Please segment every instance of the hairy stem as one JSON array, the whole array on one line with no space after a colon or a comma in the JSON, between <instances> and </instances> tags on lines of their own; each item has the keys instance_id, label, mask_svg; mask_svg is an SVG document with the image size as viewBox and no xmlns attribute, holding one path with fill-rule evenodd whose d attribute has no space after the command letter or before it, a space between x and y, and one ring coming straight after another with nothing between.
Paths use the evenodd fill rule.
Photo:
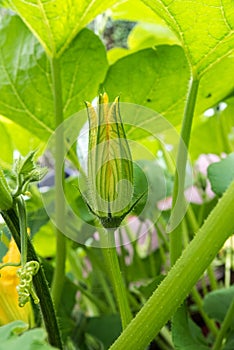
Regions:
<instances>
[{"instance_id":1,"label":"hairy stem","mask_svg":"<svg viewBox=\"0 0 234 350\"><path fill-rule=\"evenodd\" d=\"M126 287L124 284L123 277L121 273L115 244L114 236L114 232L111 230L106 230L108 231L101 234L103 247L102 250L108 270L110 278L114 291L117 301L120 313L122 325L122 328L125 329L131 320L132 316L128 301Z\"/></svg>"},{"instance_id":2,"label":"hairy stem","mask_svg":"<svg viewBox=\"0 0 234 350\"><path fill-rule=\"evenodd\" d=\"M18 217L20 218L19 223L20 228L21 248L21 265L23 266L26 264L27 260L27 232L26 213L25 203L21 194L16 200L18 212Z\"/></svg>"},{"instance_id":3,"label":"hairy stem","mask_svg":"<svg viewBox=\"0 0 234 350\"><path fill-rule=\"evenodd\" d=\"M56 347L62 350L63 348L60 334L56 316L53 303L51 297L48 284L45 276L43 268L41 262L40 267L37 273L33 278L33 282L35 290L37 295L40 300L40 307L42 314L45 326L48 336L48 340L51 345ZM11 233L20 251L21 249L21 243L19 221L17 214L14 208L9 210L0 212ZM40 262L37 256L34 249L28 236L26 236L27 242L27 260L30 261L32 260Z\"/></svg>"},{"instance_id":4,"label":"hairy stem","mask_svg":"<svg viewBox=\"0 0 234 350\"><path fill-rule=\"evenodd\" d=\"M112 346L110 350L133 350L131 349L141 350L145 348L156 335L173 314L186 297L194 285L209 265L226 240L234 231L233 213L234 207L234 182L233 182L208 217L193 239L186 248L171 270L147 302Z\"/></svg>"}]
</instances>

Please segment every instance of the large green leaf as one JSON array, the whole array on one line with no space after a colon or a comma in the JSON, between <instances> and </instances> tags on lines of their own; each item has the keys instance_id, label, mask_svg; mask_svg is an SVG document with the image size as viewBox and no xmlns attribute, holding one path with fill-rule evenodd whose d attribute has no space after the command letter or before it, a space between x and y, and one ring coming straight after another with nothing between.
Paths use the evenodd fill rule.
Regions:
<instances>
[{"instance_id":1,"label":"large green leaf","mask_svg":"<svg viewBox=\"0 0 234 350\"><path fill-rule=\"evenodd\" d=\"M60 56L69 45L79 31L83 28L100 13L104 11L109 7L117 2L116 0L72 0L68 1L58 0L7 0L11 8L19 14L24 21L41 43L50 56Z\"/></svg>"},{"instance_id":2,"label":"large green leaf","mask_svg":"<svg viewBox=\"0 0 234 350\"><path fill-rule=\"evenodd\" d=\"M152 22L162 22L158 15L140 0L121 0L112 6L110 14L111 14L112 19L117 20L143 21Z\"/></svg>"},{"instance_id":3,"label":"large green leaf","mask_svg":"<svg viewBox=\"0 0 234 350\"><path fill-rule=\"evenodd\" d=\"M100 347L104 350L107 350L114 341L117 338L121 331L121 326L120 319L118 315L104 315L100 317L93 317L88 319L87 329L87 333L88 333L95 337L102 342L103 346L104 347Z\"/></svg>"},{"instance_id":4,"label":"large green leaf","mask_svg":"<svg viewBox=\"0 0 234 350\"><path fill-rule=\"evenodd\" d=\"M138 104L155 110L170 120L174 124L178 124L183 114L184 102L186 95L187 87L189 79L189 68L183 50L178 46L171 46L163 45L153 49L146 49L127 56L121 59L111 66L107 74L106 79L103 84L104 88L112 99L120 94L121 102L129 102Z\"/></svg>"},{"instance_id":5,"label":"large green leaf","mask_svg":"<svg viewBox=\"0 0 234 350\"><path fill-rule=\"evenodd\" d=\"M224 319L233 300L234 296L234 286L229 287L231 288L224 288L217 290L211 292L205 296L204 301L204 309L210 318L212 318L220 322L221 323ZM232 330L233 328L233 322L232 323ZM234 321L234 315L233 317L233 321Z\"/></svg>"},{"instance_id":6,"label":"large green leaf","mask_svg":"<svg viewBox=\"0 0 234 350\"><path fill-rule=\"evenodd\" d=\"M197 116L209 108L214 106L221 101L222 101L229 97L233 94L234 86L233 72L234 70L234 55L232 55L214 63L210 68L202 77L200 81L199 88L198 98L195 112Z\"/></svg>"},{"instance_id":7,"label":"large green leaf","mask_svg":"<svg viewBox=\"0 0 234 350\"><path fill-rule=\"evenodd\" d=\"M153 11L166 21L172 30L176 33L182 44L189 60L191 64L198 74L202 74L223 58L233 53L234 41L233 28L234 30L234 23L233 0L207 0L203 1L191 0L177 0L173 1L167 0L143 0Z\"/></svg>"},{"instance_id":8,"label":"large green leaf","mask_svg":"<svg viewBox=\"0 0 234 350\"><path fill-rule=\"evenodd\" d=\"M223 349L226 350L233 350L234 346L234 332L231 332L228 336L226 340L226 342Z\"/></svg>"},{"instance_id":9,"label":"large green leaf","mask_svg":"<svg viewBox=\"0 0 234 350\"><path fill-rule=\"evenodd\" d=\"M173 340L174 346L176 350L209 350L208 346L205 342L205 338L203 337L201 329L190 319L186 319L182 322L178 322L174 323L173 332Z\"/></svg>"},{"instance_id":10,"label":"large green leaf","mask_svg":"<svg viewBox=\"0 0 234 350\"><path fill-rule=\"evenodd\" d=\"M30 130L38 134L38 130L42 129L41 136L48 136L52 131L52 94L50 86L49 68L45 56L44 52L40 45L24 25L18 17L5 16L1 21L0 26L0 49L0 113L10 119ZM43 102L47 107L43 109Z\"/></svg>"},{"instance_id":11,"label":"large green leaf","mask_svg":"<svg viewBox=\"0 0 234 350\"><path fill-rule=\"evenodd\" d=\"M209 166L208 169L208 177L211 183L211 185L213 192L220 196L223 194L234 179L234 153L230 153L225 159L223 159L219 162L214 163Z\"/></svg>"},{"instance_id":12,"label":"large green leaf","mask_svg":"<svg viewBox=\"0 0 234 350\"><path fill-rule=\"evenodd\" d=\"M183 50L180 46L162 45L152 49L146 49L126 56L118 60L110 67L103 85L105 90L108 92L112 100L116 95L121 95L121 102L130 102L142 105L155 110L159 113L164 116L174 125L179 125L182 119L187 92L189 77L189 67ZM208 108L216 104L227 97L231 92L234 87L233 80L234 58L226 58L214 65L201 79L197 102L196 115L199 115Z\"/></svg>"},{"instance_id":13,"label":"large green leaf","mask_svg":"<svg viewBox=\"0 0 234 350\"><path fill-rule=\"evenodd\" d=\"M131 31L128 37L128 45L130 49L134 50L146 48L160 45L165 44L171 45L175 44L176 45L181 45L177 38L171 30L164 24L157 24L141 22L134 26L134 27Z\"/></svg>"},{"instance_id":14,"label":"large green leaf","mask_svg":"<svg viewBox=\"0 0 234 350\"><path fill-rule=\"evenodd\" d=\"M50 66L44 51L38 42L22 22L18 16L6 16L1 21L0 28L0 114L14 121L29 130L43 140L47 140L48 136L53 132L54 125L53 106L53 97L51 87L51 79ZM84 100L92 100L96 94L100 83L103 79L107 68L107 63L105 50L103 45L96 35L87 29L83 29L73 41L66 52L61 57L61 70L63 90L64 110L65 118L84 108Z\"/></svg>"}]
</instances>

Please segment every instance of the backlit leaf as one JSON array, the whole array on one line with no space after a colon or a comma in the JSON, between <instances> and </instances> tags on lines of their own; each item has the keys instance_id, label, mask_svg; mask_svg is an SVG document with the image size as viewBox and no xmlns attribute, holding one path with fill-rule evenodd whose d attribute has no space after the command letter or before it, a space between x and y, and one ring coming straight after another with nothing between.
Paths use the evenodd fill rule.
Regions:
<instances>
[{"instance_id":1,"label":"backlit leaf","mask_svg":"<svg viewBox=\"0 0 234 350\"><path fill-rule=\"evenodd\" d=\"M100 13L104 11L118 1L114 0L72 0L68 1L58 0L7 0L12 9L18 13L27 25L36 36L50 56L60 56L70 44L78 32L82 29Z\"/></svg>"},{"instance_id":2,"label":"backlit leaf","mask_svg":"<svg viewBox=\"0 0 234 350\"><path fill-rule=\"evenodd\" d=\"M54 111L50 66L44 51L39 43L22 22L18 16L6 16L2 18L0 25L0 99L0 114L14 121L27 129L43 140L47 140L49 136L53 131L54 125ZM107 67L106 54L103 46L100 40L90 31L84 28L73 41L66 52L61 57L61 69L63 92L64 113L65 117L68 117L84 107L84 100L88 99L92 100L96 94L100 83L104 77Z\"/></svg>"},{"instance_id":3,"label":"backlit leaf","mask_svg":"<svg viewBox=\"0 0 234 350\"><path fill-rule=\"evenodd\" d=\"M172 1L164 0L143 0L153 11L166 21L169 26L176 34L180 40L187 56L191 64L198 74L202 74L223 58L233 54L234 40L233 30L234 28L234 23L233 0L207 0L203 1L191 0Z\"/></svg>"},{"instance_id":4,"label":"backlit leaf","mask_svg":"<svg viewBox=\"0 0 234 350\"><path fill-rule=\"evenodd\" d=\"M189 78L189 66L182 48L176 45L160 45L154 49L150 48L139 51L121 58L110 67L103 85L104 88L109 94L112 100L116 95L120 95L121 102L129 102L138 104L155 110L170 121L174 125L178 125L181 123L184 111L184 107L187 95ZM199 86L195 115L200 115L207 109L215 105L229 96L234 88L233 76L234 64L234 57L228 57L217 63L201 78ZM144 121L144 114L140 117Z\"/></svg>"},{"instance_id":5,"label":"backlit leaf","mask_svg":"<svg viewBox=\"0 0 234 350\"><path fill-rule=\"evenodd\" d=\"M153 49L146 49L127 56L121 59L111 66L107 74L106 79L103 84L105 90L108 91L111 100L116 96L120 95L120 101L135 103L155 110L167 118L174 124L178 124L183 114L184 103L186 95L189 78L189 68L183 50L178 46L171 46L163 45ZM142 114L142 120L145 118Z\"/></svg>"}]
</instances>

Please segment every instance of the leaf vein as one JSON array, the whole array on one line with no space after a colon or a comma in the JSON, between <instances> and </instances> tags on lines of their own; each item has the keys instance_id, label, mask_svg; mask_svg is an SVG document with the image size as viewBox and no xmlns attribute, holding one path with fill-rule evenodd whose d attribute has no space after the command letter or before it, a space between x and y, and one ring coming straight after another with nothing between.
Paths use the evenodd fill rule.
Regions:
<instances>
[{"instance_id":1,"label":"leaf vein","mask_svg":"<svg viewBox=\"0 0 234 350\"><path fill-rule=\"evenodd\" d=\"M49 132L50 133L51 133L54 131L51 129L34 115L29 109L25 103L22 99L18 91L14 85L6 68L4 64L2 67L7 77L9 83L18 101L22 107L25 112L39 125Z\"/></svg>"}]
</instances>

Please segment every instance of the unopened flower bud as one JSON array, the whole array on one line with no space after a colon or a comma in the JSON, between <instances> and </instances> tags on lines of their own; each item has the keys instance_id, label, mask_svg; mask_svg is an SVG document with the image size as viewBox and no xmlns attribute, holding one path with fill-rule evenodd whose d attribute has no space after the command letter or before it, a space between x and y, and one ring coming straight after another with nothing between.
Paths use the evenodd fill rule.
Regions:
<instances>
[{"instance_id":1,"label":"unopened flower bud","mask_svg":"<svg viewBox=\"0 0 234 350\"><path fill-rule=\"evenodd\" d=\"M114 228L118 227L123 219L132 210L133 184L133 167L131 154L128 142L125 133L119 110L119 100L117 97L112 104L108 104L108 95L105 93L99 96L99 102L97 110L89 103L85 103L88 111L89 127L88 166L88 172L86 182L86 189L83 193L86 202L90 209L101 221L102 225L106 228Z\"/></svg>"}]
</instances>

